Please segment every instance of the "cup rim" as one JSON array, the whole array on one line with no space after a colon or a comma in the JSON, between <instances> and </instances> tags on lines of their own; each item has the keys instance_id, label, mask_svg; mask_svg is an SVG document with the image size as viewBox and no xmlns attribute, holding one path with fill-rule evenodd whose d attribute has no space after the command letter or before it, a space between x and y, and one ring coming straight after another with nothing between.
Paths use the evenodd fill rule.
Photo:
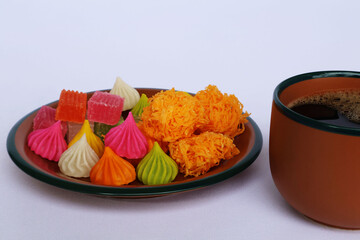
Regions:
<instances>
[{"instance_id":1,"label":"cup rim","mask_svg":"<svg viewBox=\"0 0 360 240\"><path fill-rule=\"evenodd\" d=\"M360 128L346 127L322 122L302 115L292 110L286 106L280 101L279 97L282 92L288 87L296 83L309 80L320 78L340 77L344 77L359 78L360 82L360 72L352 71L347 71L339 70L337 71L323 71L311 72L297 75L289 78L278 84L274 91L273 98L275 104L278 108L284 115L297 122L304 125L321 130L340 134L356 136L360 136Z\"/></svg>"}]
</instances>

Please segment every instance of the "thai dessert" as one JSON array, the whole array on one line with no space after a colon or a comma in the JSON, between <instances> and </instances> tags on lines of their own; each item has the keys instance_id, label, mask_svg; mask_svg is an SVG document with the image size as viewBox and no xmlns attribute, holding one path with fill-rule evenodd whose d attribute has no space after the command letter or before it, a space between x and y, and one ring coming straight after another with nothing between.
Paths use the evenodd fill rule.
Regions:
<instances>
[{"instance_id":1,"label":"thai dessert","mask_svg":"<svg viewBox=\"0 0 360 240\"><path fill-rule=\"evenodd\" d=\"M178 173L178 167L175 161L164 152L161 148L157 142L155 142L153 147L151 151L143 158L139 164L136 169L137 176L139 180L143 183L147 185L156 185L169 183L174 180Z\"/></svg>"},{"instance_id":2,"label":"thai dessert","mask_svg":"<svg viewBox=\"0 0 360 240\"><path fill-rule=\"evenodd\" d=\"M113 87L110 92L112 94L117 95L125 99L123 108L124 112L125 110L129 110L133 108L136 105L140 98L140 95L137 90L129 85L125 82L119 77L117 77Z\"/></svg>"},{"instance_id":3,"label":"thai dessert","mask_svg":"<svg viewBox=\"0 0 360 240\"><path fill-rule=\"evenodd\" d=\"M92 183L103 185L112 186L119 186L127 184L133 182L136 178L136 174L134 166L119 156L109 147L105 147L105 150L103 155L97 163L95 164L90 173L90 179Z\"/></svg>"},{"instance_id":4,"label":"thai dessert","mask_svg":"<svg viewBox=\"0 0 360 240\"><path fill-rule=\"evenodd\" d=\"M234 139L244 132L249 113L243 110L243 106L236 96L232 94L222 93L215 85L209 85L203 90L198 91L195 95L173 89L159 91L154 95L149 97L144 94L140 95L138 91L124 82L121 78L117 78L111 91L97 91L91 95L72 90L62 90L56 109L48 106L41 107L33 121L33 130L28 136L28 146L36 154L46 159L57 162L61 172L69 177L80 178L90 178L91 183L109 186L122 186L133 182L137 179L145 185L171 184L179 173L186 177L196 177L205 174L213 168L237 155L241 152L234 143Z\"/></svg>"},{"instance_id":5,"label":"thai dessert","mask_svg":"<svg viewBox=\"0 0 360 240\"><path fill-rule=\"evenodd\" d=\"M67 149L67 145L64 139L61 128L61 121L54 122L54 124L47 128L35 130L31 132L28 136L28 145L32 151L44 158L57 162L60 158L61 154Z\"/></svg>"},{"instance_id":6,"label":"thai dessert","mask_svg":"<svg viewBox=\"0 0 360 240\"><path fill-rule=\"evenodd\" d=\"M95 151L91 147L87 141L85 132L82 137L70 147L62 154L58 163L59 168L62 173L68 176L81 178L84 177L89 177L91 169L98 162L99 158Z\"/></svg>"}]
</instances>

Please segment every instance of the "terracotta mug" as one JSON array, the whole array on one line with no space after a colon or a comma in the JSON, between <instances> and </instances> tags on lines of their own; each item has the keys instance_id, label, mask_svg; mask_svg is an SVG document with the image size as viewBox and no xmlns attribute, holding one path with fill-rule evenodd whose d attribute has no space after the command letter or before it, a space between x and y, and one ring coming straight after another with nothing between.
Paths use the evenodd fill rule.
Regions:
<instances>
[{"instance_id":1,"label":"terracotta mug","mask_svg":"<svg viewBox=\"0 0 360 240\"><path fill-rule=\"evenodd\" d=\"M349 89L360 89L360 72L338 71L328 71L324 72L316 72L299 75L288 79L279 84L274 91L272 108L270 132L270 166L273 179L278 190L286 201L299 212L316 221L335 227L353 229L360 229L360 123L358 128L343 127L326 123L306 117L295 112L288 107L289 103L301 97L315 94L319 92Z\"/></svg>"}]
</instances>

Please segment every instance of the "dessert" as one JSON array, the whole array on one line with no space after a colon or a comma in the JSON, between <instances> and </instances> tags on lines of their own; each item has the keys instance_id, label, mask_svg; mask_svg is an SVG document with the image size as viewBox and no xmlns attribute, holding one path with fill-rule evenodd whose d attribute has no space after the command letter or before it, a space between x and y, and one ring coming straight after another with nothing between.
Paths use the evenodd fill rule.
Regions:
<instances>
[{"instance_id":1,"label":"dessert","mask_svg":"<svg viewBox=\"0 0 360 240\"><path fill-rule=\"evenodd\" d=\"M87 119L90 121L102 123L110 125L114 125L119 122L122 113L124 102L124 98L105 92L96 91L89 100L88 103Z\"/></svg>"},{"instance_id":2,"label":"dessert","mask_svg":"<svg viewBox=\"0 0 360 240\"><path fill-rule=\"evenodd\" d=\"M136 174L134 166L127 161L123 159L119 156L115 154L113 150L109 147L105 147L105 150L103 155L99 160L94 166L90 172L90 179L92 183L103 185L112 186L119 186L133 182L136 178Z\"/></svg>"},{"instance_id":3,"label":"dessert","mask_svg":"<svg viewBox=\"0 0 360 240\"><path fill-rule=\"evenodd\" d=\"M74 137L68 145L68 147L70 147L76 142L81 139L81 138L85 133L87 141L91 147L96 153L99 157L101 157L103 153L104 149L104 145L100 138L94 134L91 128L88 120L85 120L80 130Z\"/></svg>"},{"instance_id":4,"label":"dessert","mask_svg":"<svg viewBox=\"0 0 360 240\"><path fill-rule=\"evenodd\" d=\"M144 130L148 135L158 141L167 142L173 142L179 139L190 137L204 121L204 109L198 100L190 95L183 92L178 92L173 89L159 92L150 99L150 106L143 108L142 119Z\"/></svg>"},{"instance_id":5,"label":"dessert","mask_svg":"<svg viewBox=\"0 0 360 240\"><path fill-rule=\"evenodd\" d=\"M211 132L222 133L232 138L242 133L245 129L244 125L247 121L246 117L250 115L246 112L242 114L243 106L240 102L235 95L222 94L215 85L209 85L206 89L198 92L195 96L199 101L205 110L204 119L204 124L199 127L201 132L209 131Z\"/></svg>"},{"instance_id":6,"label":"dessert","mask_svg":"<svg viewBox=\"0 0 360 240\"><path fill-rule=\"evenodd\" d=\"M55 119L57 120L81 123L85 120L87 100L87 94L81 92L63 89L61 93L56 111Z\"/></svg>"},{"instance_id":7,"label":"dessert","mask_svg":"<svg viewBox=\"0 0 360 240\"><path fill-rule=\"evenodd\" d=\"M140 99L140 95L137 90L130 86L126 83L119 77L117 77L113 87L110 92L112 94L117 95L125 99L123 109L124 111L132 109Z\"/></svg>"},{"instance_id":8,"label":"dessert","mask_svg":"<svg viewBox=\"0 0 360 240\"><path fill-rule=\"evenodd\" d=\"M131 111L133 115L135 120L138 121L140 120L143 110L143 108L149 106L148 98L145 94L141 94L140 100L137 103L133 108Z\"/></svg>"},{"instance_id":9,"label":"dessert","mask_svg":"<svg viewBox=\"0 0 360 240\"><path fill-rule=\"evenodd\" d=\"M68 176L75 177L89 177L90 171L99 159L99 158L95 151L91 147L88 143L86 137L86 133L84 133L82 137L70 147L62 154L58 163L59 168L62 173Z\"/></svg>"},{"instance_id":10,"label":"dessert","mask_svg":"<svg viewBox=\"0 0 360 240\"><path fill-rule=\"evenodd\" d=\"M162 150L157 142L155 142L153 147L151 151L141 160L136 169L137 176L139 180L143 183L147 185L156 185L169 183L174 180L178 173L178 167L174 160L172 159Z\"/></svg>"},{"instance_id":11,"label":"dessert","mask_svg":"<svg viewBox=\"0 0 360 240\"><path fill-rule=\"evenodd\" d=\"M113 128L105 135L105 145L111 148L117 155L130 159L139 159L145 156L147 152L148 144L146 138L138 128L131 112L129 112L128 116L124 122L120 125Z\"/></svg>"},{"instance_id":12,"label":"dessert","mask_svg":"<svg viewBox=\"0 0 360 240\"><path fill-rule=\"evenodd\" d=\"M96 91L88 101L86 93L62 90L57 109L44 106L39 110L33 122L35 130L28 135L28 146L37 154L50 160L57 161L61 172L69 177L90 177L91 183L113 186L119 186L130 183L136 179L136 175L143 184L150 185L166 184L172 182L180 171L186 177L196 177L206 173L212 168L220 164L221 160L230 159L240 152L233 142L234 138L245 130L245 124L249 115L247 112L243 113L243 106L235 96L221 93L216 86L209 85L205 90L200 91L194 96L188 93L172 89L159 92L148 99L145 94L139 95L138 91L128 85L118 77L110 93ZM64 135L61 131L61 121L65 121L68 131ZM70 141L67 147L64 136ZM125 122L123 117L127 116ZM44 128L52 123L50 127Z\"/></svg>"},{"instance_id":13,"label":"dessert","mask_svg":"<svg viewBox=\"0 0 360 240\"><path fill-rule=\"evenodd\" d=\"M28 136L28 145L32 151L44 158L57 162L60 158L61 154L67 149L67 145L62 134L61 125L61 121L54 122L54 124L47 128L34 130Z\"/></svg>"},{"instance_id":14,"label":"dessert","mask_svg":"<svg viewBox=\"0 0 360 240\"><path fill-rule=\"evenodd\" d=\"M179 167L180 172L187 176L198 176L207 172L211 168L218 165L222 159L230 159L234 156L240 153L231 138L219 133L209 132L204 132L199 135L195 135L189 138L185 138L169 144L170 156L175 160Z\"/></svg>"},{"instance_id":15,"label":"dessert","mask_svg":"<svg viewBox=\"0 0 360 240\"><path fill-rule=\"evenodd\" d=\"M56 121L55 119L56 109L53 108L46 105L45 105L40 108L35 117L33 120L33 130L42 129L49 127L55 123ZM63 136L65 136L67 132L67 126L66 122L62 122L61 125Z\"/></svg>"}]
</instances>

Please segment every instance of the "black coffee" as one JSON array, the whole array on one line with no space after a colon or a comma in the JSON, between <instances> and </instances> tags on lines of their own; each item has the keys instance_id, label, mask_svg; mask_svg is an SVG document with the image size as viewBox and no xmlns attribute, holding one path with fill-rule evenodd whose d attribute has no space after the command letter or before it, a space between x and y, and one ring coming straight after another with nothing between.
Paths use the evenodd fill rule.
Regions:
<instances>
[{"instance_id":1,"label":"black coffee","mask_svg":"<svg viewBox=\"0 0 360 240\"><path fill-rule=\"evenodd\" d=\"M360 89L358 90L346 90L340 91L324 92L300 98L289 104L288 107L294 111L307 117L331 124L348 127L360 128Z\"/></svg>"}]
</instances>

